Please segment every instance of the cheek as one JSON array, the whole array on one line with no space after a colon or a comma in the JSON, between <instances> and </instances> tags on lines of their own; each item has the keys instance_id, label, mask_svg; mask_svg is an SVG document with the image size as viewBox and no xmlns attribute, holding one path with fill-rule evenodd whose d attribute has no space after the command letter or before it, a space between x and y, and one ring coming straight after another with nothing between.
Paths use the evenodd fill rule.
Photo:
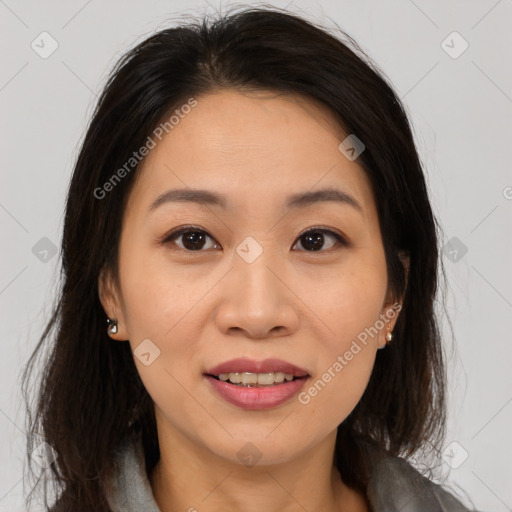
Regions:
<instances>
[{"instance_id":1,"label":"cheek","mask_svg":"<svg viewBox=\"0 0 512 512\"><path fill-rule=\"evenodd\" d=\"M174 271L171 276L169 269L169 263L151 253L146 254L131 252L128 246L120 268L120 276L123 293L125 320L129 335L129 341L138 372L145 387L156 403L171 402L181 407L187 407L187 393L183 391L181 384L186 385L192 376L188 369L193 366L197 356L197 347L187 340L196 340L204 318L197 317L201 300L215 283L214 279L190 279L185 272Z\"/></svg>"},{"instance_id":2,"label":"cheek","mask_svg":"<svg viewBox=\"0 0 512 512\"><path fill-rule=\"evenodd\" d=\"M321 293L315 293L311 308L321 313L319 316L322 323L329 327L329 333L325 329L318 349L319 357L317 366L319 373L312 378L310 384L299 399L315 420L318 428L327 431L334 428L348 416L358 403L369 381L375 360L379 317L385 296L387 275L380 265L372 266L362 261L360 265L355 265L337 280L331 279L325 281Z\"/></svg>"},{"instance_id":3,"label":"cheek","mask_svg":"<svg viewBox=\"0 0 512 512\"><path fill-rule=\"evenodd\" d=\"M317 367L318 373L313 376L307 386L298 398L300 403L305 406L310 418L314 418L317 430L327 432L336 428L352 411L360 400L368 384L374 365L376 353L376 331L372 329L379 314L378 301L374 299L365 303L359 303L359 307L353 309L347 300L345 308L340 308L327 320L336 333L323 338L318 348L319 357Z\"/></svg>"},{"instance_id":4,"label":"cheek","mask_svg":"<svg viewBox=\"0 0 512 512\"><path fill-rule=\"evenodd\" d=\"M338 272L331 273L328 277L316 282L311 300L308 304L330 331L330 335L326 339L326 348L329 353L342 353L349 349L352 340L358 338L364 338L366 333L367 342L371 342L376 334L373 328L380 317L385 298L387 283L387 273L384 265L372 258L359 257L350 259Z\"/></svg>"},{"instance_id":5,"label":"cheek","mask_svg":"<svg viewBox=\"0 0 512 512\"><path fill-rule=\"evenodd\" d=\"M185 272L176 269L170 274L170 264L156 251L145 254L127 251L123 261L120 265L120 277L122 285L125 310L125 320L131 341L135 342L146 338L166 339L175 331L180 328L181 320L200 302L201 298L213 285L208 278L202 279L188 279Z\"/></svg>"}]
</instances>

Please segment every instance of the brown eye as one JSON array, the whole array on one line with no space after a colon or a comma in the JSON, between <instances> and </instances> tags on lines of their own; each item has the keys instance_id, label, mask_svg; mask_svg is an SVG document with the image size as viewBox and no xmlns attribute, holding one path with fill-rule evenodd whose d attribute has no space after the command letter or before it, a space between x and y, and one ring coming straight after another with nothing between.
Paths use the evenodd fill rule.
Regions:
<instances>
[{"instance_id":1,"label":"brown eye","mask_svg":"<svg viewBox=\"0 0 512 512\"><path fill-rule=\"evenodd\" d=\"M207 244L208 239L213 240L204 230L188 227L186 227L172 233L164 239L162 243L165 244L172 242L177 244L180 249L187 251L201 251ZM215 248L213 247L206 247L206 249Z\"/></svg>"},{"instance_id":2,"label":"brown eye","mask_svg":"<svg viewBox=\"0 0 512 512\"><path fill-rule=\"evenodd\" d=\"M303 248L308 252L320 252L323 247L325 251L332 248L338 243L342 245L346 245L345 239L337 233L330 230L313 228L309 230L298 237L297 241L300 241ZM325 249L324 245L329 238L334 239L335 242Z\"/></svg>"}]
</instances>

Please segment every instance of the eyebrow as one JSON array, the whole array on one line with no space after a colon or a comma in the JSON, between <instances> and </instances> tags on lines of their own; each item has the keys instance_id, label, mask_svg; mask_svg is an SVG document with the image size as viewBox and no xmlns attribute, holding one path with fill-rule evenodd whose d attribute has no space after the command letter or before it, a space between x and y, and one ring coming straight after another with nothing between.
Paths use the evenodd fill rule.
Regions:
<instances>
[{"instance_id":1,"label":"eyebrow","mask_svg":"<svg viewBox=\"0 0 512 512\"><path fill-rule=\"evenodd\" d=\"M175 189L169 190L161 194L156 199L148 208L148 214L155 210L160 206L166 203L173 202L192 202L201 205L207 205L216 206L226 210L227 204L226 196L222 194L218 194L207 190L185 188L183 189ZM321 202L335 202L348 205L362 213L362 207L354 197L343 191L335 188L325 188L319 190L295 194L288 197L286 203L286 207L293 209L305 207Z\"/></svg>"}]
</instances>

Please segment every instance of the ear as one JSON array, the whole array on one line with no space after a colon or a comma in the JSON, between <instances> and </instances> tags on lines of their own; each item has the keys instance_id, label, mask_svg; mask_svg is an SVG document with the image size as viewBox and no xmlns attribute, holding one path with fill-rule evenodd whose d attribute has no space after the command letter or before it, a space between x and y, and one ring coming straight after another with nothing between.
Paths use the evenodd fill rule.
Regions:
<instances>
[{"instance_id":1,"label":"ear","mask_svg":"<svg viewBox=\"0 0 512 512\"><path fill-rule=\"evenodd\" d=\"M388 342L386 338L388 331L392 333L394 329L403 304L403 296L398 297L389 291L388 292L385 303L381 312L381 318L385 325L384 326L379 334L378 344L378 348L383 348ZM400 251L398 255L404 267L405 275L405 290L407 287L410 264L410 257L408 252Z\"/></svg>"},{"instance_id":2,"label":"ear","mask_svg":"<svg viewBox=\"0 0 512 512\"><path fill-rule=\"evenodd\" d=\"M108 335L113 339L120 341L125 341L129 339L129 335L126 329L126 324L119 292L110 271L105 267L103 267L98 278L98 285L99 299L108 318L116 319L118 323L118 328L117 333ZM105 330L107 330L107 325L105 322Z\"/></svg>"}]
</instances>

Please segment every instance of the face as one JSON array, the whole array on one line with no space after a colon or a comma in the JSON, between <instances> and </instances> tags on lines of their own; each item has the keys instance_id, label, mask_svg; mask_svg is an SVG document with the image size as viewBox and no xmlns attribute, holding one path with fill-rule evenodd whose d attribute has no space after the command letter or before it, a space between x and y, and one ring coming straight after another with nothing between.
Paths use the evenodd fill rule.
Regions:
<instances>
[{"instance_id":1,"label":"face","mask_svg":"<svg viewBox=\"0 0 512 512\"><path fill-rule=\"evenodd\" d=\"M392 329L397 317L389 314L394 301L387 292L388 278L376 207L369 180L356 160L351 161L337 148L345 137L324 108L297 96L221 91L197 99L197 105L148 153L129 197L124 215L119 252L119 288L102 275L100 279L100 298L107 314L119 320L118 340L129 340L138 372L155 405L159 435L184 439L205 452L239 463L249 442L256 446L263 462L276 463L289 460L326 440L355 407L368 384L378 347L384 345L388 327ZM221 199L198 202L184 195L155 200L173 189L208 191ZM327 196L290 203L291 199L330 188L340 193ZM249 386L231 384L239 378Z\"/></svg>"}]
</instances>

